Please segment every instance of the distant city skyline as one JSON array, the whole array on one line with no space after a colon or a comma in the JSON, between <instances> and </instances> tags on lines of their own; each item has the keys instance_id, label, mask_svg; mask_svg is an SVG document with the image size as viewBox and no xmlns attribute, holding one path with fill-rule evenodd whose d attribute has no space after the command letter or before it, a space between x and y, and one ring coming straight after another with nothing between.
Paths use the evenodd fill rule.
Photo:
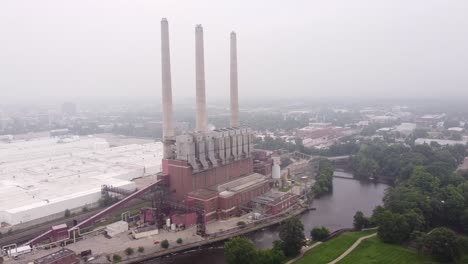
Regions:
<instances>
[{"instance_id":1,"label":"distant city skyline","mask_svg":"<svg viewBox=\"0 0 468 264\"><path fill-rule=\"evenodd\" d=\"M54 99L60 100L112 98L161 98L160 32L159 23L162 17L168 17L171 29L171 49L174 101L195 99L195 49L194 26L202 23L205 32L206 80L207 104L229 97L229 39L231 30L237 31L238 44L239 90L240 104L255 97L280 98L442 98L462 98L468 96L468 49L468 16L468 1L450 1L422 0L408 1L398 0L381 2L369 0L343 1L296 1L287 4L282 1L239 1L227 3L212 0L190 1L64 1L54 0L32 1L19 0L0 2L0 73L1 105L8 100L28 101Z\"/></svg>"}]
</instances>

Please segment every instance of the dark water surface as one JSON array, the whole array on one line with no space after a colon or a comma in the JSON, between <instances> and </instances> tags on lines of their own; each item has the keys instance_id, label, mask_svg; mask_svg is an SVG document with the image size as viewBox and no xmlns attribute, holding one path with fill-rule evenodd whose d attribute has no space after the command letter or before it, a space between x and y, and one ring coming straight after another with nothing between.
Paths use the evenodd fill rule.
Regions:
<instances>
[{"instance_id":1,"label":"dark water surface","mask_svg":"<svg viewBox=\"0 0 468 264\"><path fill-rule=\"evenodd\" d=\"M317 210L308 212L300 216L305 228L306 237L309 237L310 230L316 226L325 226L332 231L343 228L350 228L353 224L353 217L356 211L360 210L366 215L370 215L376 206L382 204L382 199L388 185L377 183L362 182L354 180L338 178L334 178L333 183L334 189L333 193L322 197L314 201L312 205ZM206 264L208 263L225 264L223 253L222 244L208 248L185 253L145 262L145 264ZM249 234L248 237L255 243L258 248L270 248L274 240L278 240L278 227L275 226Z\"/></svg>"}]
</instances>

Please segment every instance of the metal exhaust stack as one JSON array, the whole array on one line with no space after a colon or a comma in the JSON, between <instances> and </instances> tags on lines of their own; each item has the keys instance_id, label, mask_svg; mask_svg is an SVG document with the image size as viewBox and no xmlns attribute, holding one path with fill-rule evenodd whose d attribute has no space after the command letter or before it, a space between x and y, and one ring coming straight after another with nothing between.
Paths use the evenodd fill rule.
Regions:
<instances>
[{"instance_id":1,"label":"metal exhaust stack","mask_svg":"<svg viewBox=\"0 0 468 264\"><path fill-rule=\"evenodd\" d=\"M203 33L203 29L201 25L197 25L195 29L196 63L196 131L201 132L207 132L207 117L206 106L205 83L204 55Z\"/></svg>"},{"instance_id":2,"label":"metal exhaust stack","mask_svg":"<svg viewBox=\"0 0 468 264\"><path fill-rule=\"evenodd\" d=\"M233 30L230 35L230 110L231 114L230 119L230 127L240 127L239 113L238 90L238 82L237 59L237 41L236 34Z\"/></svg>"},{"instance_id":3,"label":"metal exhaust stack","mask_svg":"<svg viewBox=\"0 0 468 264\"><path fill-rule=\"evenodd\" d=\"M161 53L162 75L162 96L163 118L163 136L164 152L163 154L165 159L172 158L173 154L172 155L171 145L175 135L173 125L173 117L172 94L171 75L170 56L169 33L168 22L166 18L161 19Z\"/></svg>"}]
</instances>

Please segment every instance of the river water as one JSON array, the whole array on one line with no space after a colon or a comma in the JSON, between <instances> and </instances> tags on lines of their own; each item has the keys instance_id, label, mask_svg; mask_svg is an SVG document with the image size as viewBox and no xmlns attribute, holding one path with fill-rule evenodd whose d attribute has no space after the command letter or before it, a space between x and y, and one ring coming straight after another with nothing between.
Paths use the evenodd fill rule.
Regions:
<instances>
[{"instance_id":1,"label":"river water","mask_svg":"<svg viewBox=\"0 0 468 264\"><path fill-rule=\"evenodd\" d=\"M333 193L323 196L319 199L314 200L312 207L316 207L316 211L310 211L300 216L300 218L304 225L306 237L310 237L310 230L317 226L324 226L333 231L343 228L350 228L353 224L353 217L356 211L362 211L366 215L370 215L376 206L382 204L382 199L388 185L378 183L362 182L350 179L334 178L333 183L334 188ZM204 264L208 263L225 264L223 253L222 244L205 249L189 252L145 262L145 264ZM255 243L258 248L271 248L273 241L278 239L278 227L275 226L249 234L248 237Z\"/></svg>"}]
</instances>

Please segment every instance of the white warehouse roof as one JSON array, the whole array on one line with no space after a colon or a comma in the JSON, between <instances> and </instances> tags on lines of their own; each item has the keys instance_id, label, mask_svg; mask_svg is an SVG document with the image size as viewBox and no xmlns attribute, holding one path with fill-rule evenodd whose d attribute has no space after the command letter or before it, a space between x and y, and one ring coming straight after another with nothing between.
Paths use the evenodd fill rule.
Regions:
<instances>
[{"instance_id":1,"label":"white warehouse roof","mask_svg":"<svg viewBox=\"0 0 468 264\"><path fill-rule=\"evenodd\" d=\"M13 225L56 214L61 214L67 209L73 209L97 202L101 196L101 185L109 185L134 190L136 185L129 180L136 178L153 175L160 171L162 155L162 143L157 142L138 145L134 144L110 148L105 140L98 138L75 138L65 143L59 143L57 139L48 139L43 139L5 144L0 144L0 222L6 222Z\"/></svg>"}]
</instances>

